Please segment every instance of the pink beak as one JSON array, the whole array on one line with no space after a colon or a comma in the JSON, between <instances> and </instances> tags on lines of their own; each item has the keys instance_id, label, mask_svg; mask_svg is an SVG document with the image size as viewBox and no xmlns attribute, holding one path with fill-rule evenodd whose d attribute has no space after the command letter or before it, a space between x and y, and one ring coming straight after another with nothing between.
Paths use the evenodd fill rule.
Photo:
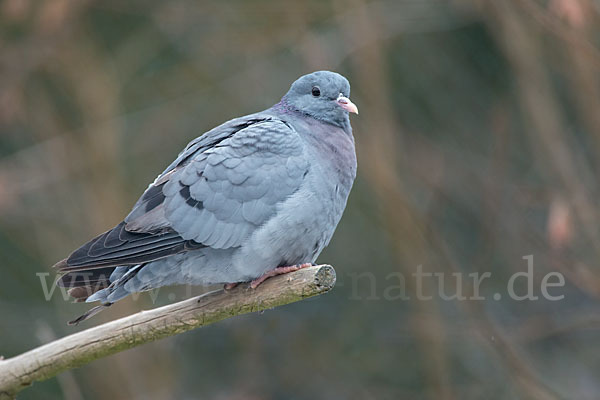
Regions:
<instances>
[{"instance_id":1,"label":"pink beak","mask_svg":"<svg viewBox=\"0 0 600 400\"><path fill-rule=\"evenodd\" d=\"M358 114L358 110L357 106L353 103L351 102L349 98L345 97L344 97L341 93L337 99L337 101L338 105L348 112Z\"/></svg>"}]
</instances>

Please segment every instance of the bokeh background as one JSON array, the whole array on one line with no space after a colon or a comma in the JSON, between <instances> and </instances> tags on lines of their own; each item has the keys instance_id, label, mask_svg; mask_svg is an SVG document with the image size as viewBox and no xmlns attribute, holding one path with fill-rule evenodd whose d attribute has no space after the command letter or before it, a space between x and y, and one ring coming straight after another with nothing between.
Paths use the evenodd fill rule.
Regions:
<instances>
[{"instance_id":1,"label":"bokeh background","mask_svg":"<svg viewBox=\"0 0 600 400\"><path fill-rule=\"evenodd\" d=\"M89 307L65 302L59 292L46 302L38 273L51 273L49 267L85 241L119 222L148 184L191 139L228 119L263 109L277 102L297 76L319 69L335 70L349 78L360 116L352 116L359 162L358 178L336 236L319 260L336 266L339 285L328 295L262 313L240 317L108 357L25 390L22 399L598 399L600 391L600 206L600 3L595 0L436 0L242 1L2 0L0 6L0 352L6 358L72 332L170 301L163 292L154 305L147 296L123 301L82 326L69 328L64 323ZM417 288L411 276L420 264L425 272L442 273L445 292L473 293L470 279L458 287L452 273L492 273L480 288L484 301L443 300L437 280L427 279L423 291L434 296L431 301L414 300ZM534 255L533 287L538 301L494 300L493 293L504 294L511 275L526 270L527 255ZM565 286L550 291L564 299L550 302L539 295L543 276L554 271L564 275ZM396 299L400 274L405 277L408 300ZM186 297L187 289L173 288L178 299ZM519 294L527 289L524 279L518 279Z\"/></svg>"}]
</instances>

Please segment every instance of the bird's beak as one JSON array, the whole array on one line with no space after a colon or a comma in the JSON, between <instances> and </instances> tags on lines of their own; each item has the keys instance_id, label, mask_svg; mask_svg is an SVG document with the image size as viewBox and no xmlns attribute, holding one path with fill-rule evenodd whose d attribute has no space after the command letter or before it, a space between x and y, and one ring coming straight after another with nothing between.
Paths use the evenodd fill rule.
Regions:
<instances>
[{"instance_id":1,"label":"bird's beak","mask_svg":"<svg viewBox=\"0 0 600 400\"><path fill-rule=\"evenodd\" d=\"M358 109L356 105L348 98L340 94L336 101L337 101L338 105L348 112L358 114Z\"/></svg>"}]
</instances>

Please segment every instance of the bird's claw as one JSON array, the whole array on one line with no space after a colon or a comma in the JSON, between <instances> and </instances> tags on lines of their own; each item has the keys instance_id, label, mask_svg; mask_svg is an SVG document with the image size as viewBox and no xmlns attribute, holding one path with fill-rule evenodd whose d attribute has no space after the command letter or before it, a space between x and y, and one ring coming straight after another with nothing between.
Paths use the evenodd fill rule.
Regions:
<instances>
[{"instance_id":1,"label":"bird's claw","mask_svg":"<svg viewBox=\"0 0 600 400\"><path fill-rule=\"evenodd\" d=\"M285 274L299 270L305 268L313 266L313 263L305 263L303 264L299 264L291 266L278 267L272 270L267 272L260 277L252 280L250 284L250 288L255 289L266 280L271 277L279 275Z\"/></svg>"}]
</instances>

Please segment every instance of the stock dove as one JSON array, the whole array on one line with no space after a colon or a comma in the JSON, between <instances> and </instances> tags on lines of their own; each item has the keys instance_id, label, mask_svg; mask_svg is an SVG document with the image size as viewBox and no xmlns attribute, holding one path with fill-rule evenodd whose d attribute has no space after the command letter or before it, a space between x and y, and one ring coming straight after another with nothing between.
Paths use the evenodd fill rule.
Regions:
<instances>
[{"instance_id":1,"label":"stock dove","mask_svg":"<svg viewBox=\"0 0 600 400\"><path fill-rule=\"evenodd\" d=\"M232 288L236 283L250 281L253 289L270 276L295 270L311 264L328 244L341 217L356 174L356 157L349 113L358 113L358 108L349 100L350 86L346 78L334 72L319 71L298 78L279 102L267 110L228 121L192 141L147 189L124 220L115 227L85 244L55 266L62 275L57 282L79 301L101 303L70 323L78 323L130 294L173 284L203 285L221 283Z\"/></svg>"}]
</instances>

